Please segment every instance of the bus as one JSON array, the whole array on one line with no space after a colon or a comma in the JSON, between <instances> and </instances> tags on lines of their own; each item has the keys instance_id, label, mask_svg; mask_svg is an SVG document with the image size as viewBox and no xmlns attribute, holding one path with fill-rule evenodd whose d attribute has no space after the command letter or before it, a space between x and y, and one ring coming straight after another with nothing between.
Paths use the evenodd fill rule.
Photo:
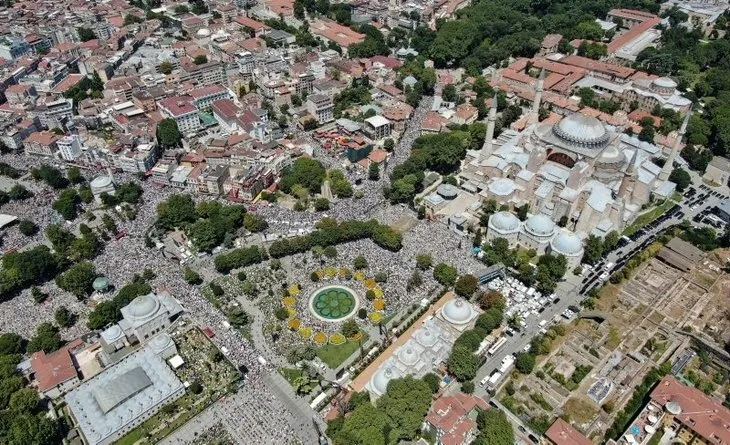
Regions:
<instances>
[{"instance_id":1,"label":"bus","mask_svg":"<svg viewBox=\"0 0 730 445\"><path fill-rule=\"evenodd\" d=\"M495 370L490 376L487 382L487 390L492 391L496 390L497 387L503 375L501 372Z\"/></svg>"},{"instance_id":2,"label":"bus","mask_svg":"<svg viewBox=\"0 0 730 445\"><path fill-rule=\"evenodd\" d=\"M495 354L505 345L507 341L507 337L500 337L490 348L487 352L488 356L492 356Z\"/></svg>"}]
</instances>

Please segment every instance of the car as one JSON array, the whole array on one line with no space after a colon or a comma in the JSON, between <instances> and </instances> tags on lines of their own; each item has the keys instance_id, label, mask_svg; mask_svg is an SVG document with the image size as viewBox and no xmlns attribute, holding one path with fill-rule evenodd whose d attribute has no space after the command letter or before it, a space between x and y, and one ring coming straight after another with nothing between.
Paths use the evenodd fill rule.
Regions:
<instances>
[{"instance_id":1,"label":"car","mask_svg":"<svg viewBox=\"0 0 730 445\"><path fill-rule=\"evenodd\" d=\"M553 304L558 304L556 303L560 302L560 297L558 297L553 300Z\"/></svg>"}]
</instances>

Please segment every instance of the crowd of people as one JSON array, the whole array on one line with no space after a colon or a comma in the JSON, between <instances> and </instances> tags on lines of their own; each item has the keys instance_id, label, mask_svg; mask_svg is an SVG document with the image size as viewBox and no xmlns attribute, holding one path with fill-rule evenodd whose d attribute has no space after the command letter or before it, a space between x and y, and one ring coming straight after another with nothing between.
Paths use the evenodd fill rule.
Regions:
<instances>
[{"instance_id":1,"label":"crowd of people","mask_svg":"<svg viewBox=\"0 0 730 445\"><path fill-rule=\"evenodd\" d=\"M200 289L187 283L183 278L180 265L164 257L161 251L145 246L145 234L155 220L157 204L176 191L170 188L161 188L148 181L141 183L144 191L142 201L137 207L136 217L130 220L121 214L115 215L118 230L126 232L127 236L109 241L94 263L98 274L108 277L117 289L148 268L157 275L150 283L154 289L165 289L175 296L201 327L210 327L216 334L212 341L227 351L228 358L238 367L247 371L243 388L215 406L222 423L235 438L244 437L251 443L281 443L282 438L295 438L304 443L313 443L314 431L310 420L294 414L272 390L268 376L273 370L259 361L261 352L235 329L226 329L226 316L201 295ZM460 273L475 273L481 265L470 253L470 245L440 224L416 220L413 212L405 208L388 206L381 189L389 184L388 171L408 157L414 140L419 136L421 123L430 106L430 98L423 98L391 156L388 166L377 181L369 181L362 172L350 171L346 173L362 197L334 201L330 210L316 213L292 211L277 205L259 206L255 211L266 218L269 224L266 233L292 234L292 230L311 230L325 214L340 220L376 218L382 223L391 224L407 221L410 229L404 234L403 247L399 252L386 252L368 239L339 246L337 259L328 259L328 264L351 267L356 256L363 255L368 263L368 277L384 271L389 278L381 284L389 306L402 307L418 302L425 294L409 291L406 285L415 265L415 257L422 252L431 253L435 263L445 262L457 267ZM26 337L31 336L35 326L53 318L53 312L62 304L79 316L79 324L62 330L64 339L72 339L84 333L88 305L58 288L52 281L40 286L50 297L45 303L35 304L26 289L19 297L0 303L0 331L16 332ZM40 228L39 234L31 238L23 237L13 228L3 230L3 249L20 248L29 244L44 242L43 230L50 224L62 222L50 207L57 194L48 187L35 183L34 196L27 200L5 204L3 211L35 222ZM287 282L302 284L303 295L317 287L310 279L311 270L322 266L307 252L287 259ZM0 161L24 170L40 165L39 160L21 155L2 155ZM315 328L327 328L307 310L299 309L304 323ZM423 272L423 290L437 285L429 272ZM128 180L130 175L114 175L117 182ZM336 166L337 162L330 160L327 166Z\"/></svg>"}]
</instances>

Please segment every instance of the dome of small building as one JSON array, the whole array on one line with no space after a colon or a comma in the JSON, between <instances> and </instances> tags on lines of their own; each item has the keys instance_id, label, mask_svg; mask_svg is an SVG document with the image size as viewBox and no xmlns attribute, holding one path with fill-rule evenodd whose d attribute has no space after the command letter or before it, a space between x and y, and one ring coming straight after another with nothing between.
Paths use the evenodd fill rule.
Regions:
<instances>
[{"instance_id":1,"label":"dome of small building","mask_svg":"<svg viewBox=\"0 0 730 445\"><path fill-rule=\"evenodd\" d=\"M551 251L567 256L581 255L583 251L583 247L581 239L573 232L562 231L556 235L551 242Z\"/></svg>"},{"instance_id":2,"label":"dome of small building","mask_svg":"<svg viewBox=\"0 0 730 445\"><path fill-rule=\"evenodd\" d=\"M553 133L557 136L570 144L576 145L580 145L591 148L604 146L609 141L609 134L603 123L595 117L589 116L578 112L563 118L557 125L553 126Z\"/></svg>"},{"instance_id":3,"label":"dome of small building","mask_svg":"<svg viewBox=\"0 0 730 445\"><path fill-rule=\"evenodd\" d=\"M469 322L473 316L473 310L470 304L461 298L456 298L445 305L442 310L442 316L449 322L457 325L461 325Z\"/></svg>"},{"instance_id":4,"label":"dome of small building","mask_svg":"<svg viewBox=\"0 0 730 445\"><path fill-rule=\"evenodd\" d=\"M211 35L211 31L209 29L205 28L201 28L196 32L196 36L199 37L207 37Z\"/></svg>"},{"instance_id":5,"label":"dome of small building","mask_svg":"<svg viewBox=\"0 0 730 445\"><path fill-rule=\"evenodd\" d=\"M109 176L101 175L103 176L98 176L91 181L89 186L93 189L102 189L111 186L113 181L112 180Z\"/></svg>"},{"instance_id":6,"label":"dome of small building","mask_svg":"<svg viewBox=\"0 0 730 445\"><path fill-rule=\"evenodd\" d=\"M551 236L554 232L555 228L555 224L550 218L545 215L541 214L537 214L532 216L526 221L524 226L527 231L532 234L540 237Z\"/></svg>"},{"instance_id":7,"label":"dome of small building","mask_svg":"<svg viewBox=\"0 0 730 445\"><path fill-rule=\"evenodd\" d=\"M406 345L402 347L398 354L398 359L404 364L408 366L414 366L419 360L419 355L410 345Z\"/></svg>"},{"instance_id":8,"label":"dome of small building","mask_svg":"<svg viewBox=\"0 0 730 445\"><path fill-rule=\"evenodd\" d=\"M415 335L416 341L425 347L430 347L436 344L438 338L436 334L431 329L425 328L421 328Z\"/></svg>"},{"instance_id":9,"label":"dome of small building","mask_svg":"<svg viewBox=\"0 0 730 445\"><path fill-rule=\"evenodd\" d=\"M149 341L149 345L155 352L159 352L163 351L171 345L172 341L171 337L167 333L163 332L154 337Z\"/></svg>"},{"instance_id":10,"label":"dome of small building","mask_svg":"<svg viewBox=\"0 0 730 445\"><path fill-rule=\"evenodd\" d=\"M500 211L490 216L489 222L489 226L500 232L513 232L518 230L520 226L520 222L518 218L513 214L509 212L505 211Z\"/></svg>"},{"instance_id":11,"label":"dome of small building","mask_svg":"<svg viewBox=\"0 0 730 445\"><path fill-rule=\"evenodd\" d=\"M100 292L106 291L109 285L109 280L107 277L101 276L102 277L98 277L93 281L92 286L95 291Z\"/></svg>"},{"instance_id":12,"label":"dome of small building","mask_svg":"<svg viewBox=\"0 0 730 445\"><path fill-rule=\"evenodd\" d=\"M114 324L105 330L101 334L102 338L108 343L112 343L124 336L123 332L121 328L118 324Z\"/></svg>"},{"instance_id":13,"label":"dome of small building","mask_svg":"<svg viewBox=\"0 0 730 445\"><path fill-rule=\"evenodd\" d=\"M516 187L515 182L508 178L498 178L491 182L488 186L489 191L493 194L499 196L509 196L515 191Z\"/></svg>"},{"instance_id":14,"label":"dome of small building","mask_svg":"<svg viewBox=\"0 0 730 445\"><path fill-rule=\"evenodd\" d=\"M143 295L134 299L130 304L128 310L129 315L135 318L140 319L150 317L156 313L160 305L159 301L151 295Z\"/></svg>"},{"instance_id":15,"label":"dome of small building","mask_svg":"<svg viewBox=\"0 0 730 445\"><path fill-rule=\"evenodd\" d=\"M387 391L387 387L389 382L397 377L397 376L393 369L389 366L380 369L374 374L371 380L371 386L377 394L382 395Z\"/></svg>"},{"instance_id":16,"label":"dome of small building","mask_svg":"<svg viewBox=\"0 0 730 445\"><path fill-rule=\"evenodd\" d=\"M678 402L674 401L670 401L665 404L665 407L666 411L675 416L679 415L683 412L681 406Z\"/></svg>"},{"instance_id":17,"label":"dome of small building","mask_svg":"<svg viewBox=\"0 0 730 445\"><path fill-rule=\"evenodd\" d=\"M678 85L674 80L668 77L662 77L655 79L653 82L654 85L660 88L671 89L676 89Z\"/></svg>"},{"instance_id":18,"label":"dome of small building","mask_svg":"<svg viewBox=\"0 0 730 445\"><path fill-rule=\"evenodd\" d=\"M449 184L442 184L438 186L437 191L438 195L439 195L445 199L454 199L458 194L458 189L456 186Z\"/></svg>"}]
</instances>

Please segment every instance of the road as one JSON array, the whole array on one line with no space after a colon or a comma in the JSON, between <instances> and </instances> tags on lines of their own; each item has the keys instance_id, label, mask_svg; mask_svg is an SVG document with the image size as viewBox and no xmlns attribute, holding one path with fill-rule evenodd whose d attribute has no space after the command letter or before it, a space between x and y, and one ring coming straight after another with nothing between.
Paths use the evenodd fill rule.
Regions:
<instances>
[{"instance_id":1,"label":"road","mask_svg":"<svg viewBox=\"0 0 730 445\"><path fill-rule=\"evenodd\" d=\"M498 353L488 359L478 371L474 381L476 385L475 394L482 396L487 395L486 387L479 386L479 382L500 366L502 360L505 356L518 353L530 343L540 330L539 323L541 319L550 322L555 316L559 315L572 305L579 306L585 295L580 293L582 281L599 275L606 270L597 268L584 277L575 276L569 273L566 279L558 284L555 294L560 300L556 303L550 303L538 317L531 316L526 320L528 327L510 338ZM608 274L620 268L619 264L625 263L634 255L644 249L631 252L637 247L654 240L659 232L682 221L675 216L667 219L649 230L633 242L623 247L615 249L606 256L603 264L614 263L613 267ZM693 200L683 199L679 204L684 215L683 219L689 220L706 208L710 208L717 205L728 193L727 187L713 189L719 191L724 195L720 197L711 196L705 199L692 211L688 203ZM705 192L699 187L702 183L700 178L692 171L693 183L699 194ZM596 287L601 284L597 280Z\"/></svg>"}]
</instances>

